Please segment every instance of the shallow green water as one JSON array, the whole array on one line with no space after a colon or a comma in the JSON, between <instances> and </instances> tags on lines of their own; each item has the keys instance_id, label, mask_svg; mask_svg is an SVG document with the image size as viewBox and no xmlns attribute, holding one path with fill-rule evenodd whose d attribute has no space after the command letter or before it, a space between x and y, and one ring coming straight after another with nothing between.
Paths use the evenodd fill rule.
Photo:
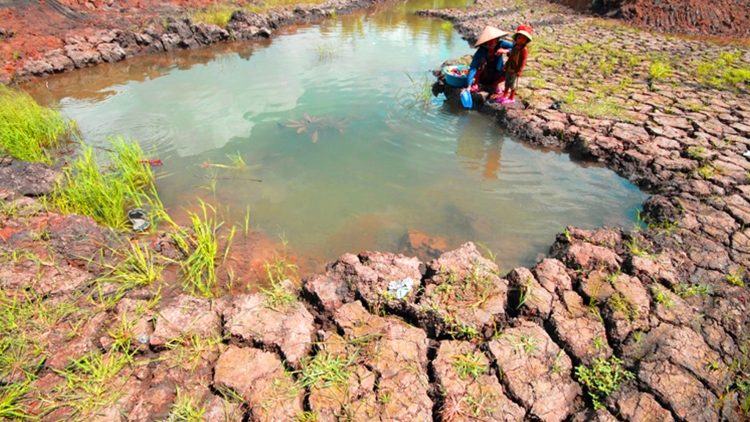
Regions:
<instances>
[{"instance_id":1,"label":"shallow green water","mask_svg":"<svg viewBox=\"0 0 750 422\"><path fill-rule=\"evenodd\" d=\"M283 29L284 34L266 41L222 45L194 51L133 58L121 63L60 75L29 87L38 99L58 102L63 112L77 121L88 142L96 143L118 134L137 141L147 150L155 148L163 162L159 190L173 215L195 207L198 198L222 204L230 218L241 224L247 206L251 211L251 225L263 229L269 237L282 239L317 267L345 252L371 250L401 252L409 229L443 241L449 249L472 239L494 251L501 266L531 265L568 223L587 228L602 226L630 226L637 207L647 196L609 170L572 163L567 155L530 149L508 137L493 121L482 115L444 104L442 98L432 98L425 107L416 102L422 84L435 80L428 71L446 60L472 53L467 43L440 21L411 16L413 10L441 6L441 2L411 2L341 17L315 25ZM230 165L231 154L239 154L249 166L244 172L218 167L212 164ZM305 122L304 132L293 126L292 120ZM215 182L215 195L208 189Z\"/></svg>"}]
</instances>

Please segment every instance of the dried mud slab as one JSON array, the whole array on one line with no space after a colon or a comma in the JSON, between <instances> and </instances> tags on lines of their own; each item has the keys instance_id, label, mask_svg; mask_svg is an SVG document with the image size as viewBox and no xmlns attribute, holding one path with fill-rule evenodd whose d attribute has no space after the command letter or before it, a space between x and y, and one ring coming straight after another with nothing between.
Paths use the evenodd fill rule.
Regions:
<instances>
[{"instance_id":1,"label":"dried mud slab","mask_svg":"<svg viewBox=\"0 0 750 422\"><path fill-rule=\"evenodd\" d=\"M0 191L5 191L12 196L20 197L23 196L39 196L49 194L53 191L55 183L59 176L58 172L40 163L32 163L21 161L13 160L10 164L0 163Z\"/></svg>"},{"instance_id":2,"label":"dried mud slab","mask_svg":"<svg viewBox=\"0 0 750 422\"><path fill-rule=\"evenodd\" d=\"M680 419L688 422L699 421L714 421L719 419L719 414L716 409L717 397L703 386L692 374L668 362L656 360L656 361L642 363L638 375L639 380L648 386L661 403L665 403Z\"/></svg>"},{"instance_id":3,"label":"dried mud slab","mask_svg":"<svg viewBox=\"0 0 750 422\"><path fill-rule=\"evenodd\" d=\"M383 317L370 314L358 300L344 305L335 312L334 319L344 336L328 332L322 332L323 338L317 344L318 351L315 356L302 362L301 383L310 390L309 401L311 409L324 420L334 419L341 415L357 420L396 420L401 421L418 420L425 421L432 420L433 403L428 395L429 381L427 374L427 338L423 330L413 327L394 317Z\"/></svg>"},{"instance_id":4,"label":"dried mud slab","mask_svg":"<svg viewBox=\"0 0 750 422\"><path fill-rule=\"evenodd\" d=\"M328 265L326 274L313 276L305 281L304 285L305 293L315 301L321 309L330 312L334 311L346 303L352 302L356 296L362 298L371 309L386 307L395 311L403 312L407 303L414 302L422 276L420 269L420 263L418 259L395 254L375 252L368 252L359 255L347 254L342 255L338 260ZM389 285L404 281L410 281L413 287L404 293L401 298L397 298L393 289L389 289Z\"/></svg>"},{"instance_id":5,"label":"dried mud slab","mask_svg":"<svg viewBox=\"0 0 750 422\"><path fill-rule=\"evenodd\" d=\"M590 366L595 358L609 359L613 352L608 343L606 330L603 321L591 312L590 308L584 305L582 298L576 293L572 291L566 291L561 296L561 301L555 301L550 319L552 330L568 352L572 354L576 360Z\"/></svg>"},{"instance_id":6,"label":"dried mud slab","mask_svg":"<svg viewBox=\"0 0 750 422\"><path fill-rule=\"evenodd\" d=\"M489 360L481 350L473 343L458 341L442 341L438 349L437 355L432 362L436 382L441 393L443 402L440 408L440 416L442 420L455 421L471 421L479 418L487 420L512 422L524 419L525 410L513 402L505 395L504 390L492 368Z\"/></svg>"},{"instance_id":7,"label":"dried mud slab","mask_svg":"<svg viewBox=\"0 0 750 422\"><path fill-rule=\"evenodd\" d=\"M582 392L580 387L571 377L572 363L569 357L552 340L543 328L536 324L524 321L519 326L505 330L499 339L489 342L488 348L502 376L502 381L511 397L521 403L531 416L547 421L562 421L584 404L580 398Z\"/></svg>"},{"instance_id":8,"label":"dried mud slab","mask_svg":"<svg viewBox=\"0 0 750 422\"><path fill-rule=\"evenodd\" d=\"M220 316L212 309L211 301L186 295L180 295L162 306L155 316L154 332L149 341L152 347L163 347L171 341L185 339L193 335L203 338L218 338L222 336Z\"/></svg>"},{"instance_id":9,"label":"dried mud slab","mask_svg":"<svg viewBox=\"0 0 750 422\"><path fill-rule=\"evenodd\" d=\"M293 420L303 412L303 403L304 390L297 386L289 373L285 372L282 362L275 354L252 348L242 348L231 346L219 357L214 370L213 383L215 388L226 388L237 393L247 403L251 411L251 420L256 421L279 420Z\"/></svg>"},{"instance_id":10,"label":"dried mud slab","mask_svg":"<svg viewBox=\"0 0 750 422\"><path fill-rule=\"evenodd\" d=\"M256 342L265 345L273 350L279 350L287 363L294 368L298 368L302 358L311 352L313 336L316 330L313 317L307 309L299 302L275 308L268 304L264 294L253 295L240 295L231 298L231 303L223 312L224 327L227 333L250 343Z\"/></svg>"},{"instance_id":11,"label":"dried mud slab","mask_svg":"<svg viewBox=\"0 0 750 422\"><path fill-rule=\"evenodd\" d=\"M525 317L530 318L535 318L542 321L548 319L552 310L553 296L555 290L549 290L541 286L534 276L531 271L525 268L514 268L506 277L510 285L510 295L509 305Z\"/></svg>"},{"instance_id":12,"label":"dried mud slab","mask_svg":"<svg viewBox=\"0 0 750 422\"><path fill-rule=\"evenodd\" d=\"M420 329L409 325L394 317L383 317L371 315L358 301L342 306L334 315L335 322L345 334L347 341L357 344L363 357L362 363L377 374L378 393L383 403L382 416L395 420L431 420L433 403L427 394L429 383L427 372L427 355L428 341L426 333ZM388 394L390 398L383 401L383 394Z\"/></svg>"},{"instance_id":13,"label":"dried mud slab","mask_svg":"<svg viewBox=\"0 0 750 422\"><path fill-rule=\"evenodd\" d=\"M627 420L635 422L643 422L655 420L666 422L673 422L674 420L671 413L660 405L651 394L631 390L627 392L616 392L615 395L617 402L617 407L622 417Z\"/></svg>"},{"instance_id":14,"label":"dried mud slab","mask_svg":"<svg viewBox=\"0 0 750 422\"><path fill-rule=\"evenodd\" d=\"M531 270L540 285L550 292L556 292L561 293L572 289L572 280L565 265L557 259L545 258L534 266Z\"/></svg>"},{"instance_id":15,"label":"dried mud slab","mask_svg":"<svg viewBox=\"0 0 750 422\"><path fill-rule=\"evenodd\" d=\"M483 257L473 243L469 242L429 263L428 270L429 277L425 280L424 291L419 303L411 305L410 313L420 326L425 328L432 338L449 335L458 338L492 337L505 321L508 289L508 281L498 276L499 270L495 263Z\"/></svg>"}]
</instances>

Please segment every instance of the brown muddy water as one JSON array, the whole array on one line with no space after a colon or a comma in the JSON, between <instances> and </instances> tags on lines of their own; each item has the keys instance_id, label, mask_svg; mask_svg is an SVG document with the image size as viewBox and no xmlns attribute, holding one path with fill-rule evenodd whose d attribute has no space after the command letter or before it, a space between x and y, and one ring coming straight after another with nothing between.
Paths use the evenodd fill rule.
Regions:
<instances>
[{"instance_id":1,"label":"brown muddy water","mask_svg":"<svg viewBox=\"0 0 750 422\"><path fill-rule=\"evenodd\" d=\"M408 247L409 239L427 239L437 249L453 248L471 240L492 250L501 269L533 264L565 227L632 226L638 208L648 195L607 169L573 163L567 155L531 149L510 137L491 118L444 103L444 97L424 97L434 79L429 71L447 60L473 53L469 45L445 22L413 16L413 11L426 8L463 6L466 2L415 0L328 20L313 25L285 28L270 41L225 44L193 51L139 57L41 80L25 87L41 102L58 105L65 115L77 121L88 144L105 144L107 138L119 135L135 141L165 163L157 169L159 191L166 206L178 221L199 208L198 198L217 206L224 219L242 226L246 210L250 209L250 225L301 257L303 267L315 272L343 253L375 250L418 254ZM246 166L234 169L233 157L241 157Z\"/></svg>"}]
</instances>

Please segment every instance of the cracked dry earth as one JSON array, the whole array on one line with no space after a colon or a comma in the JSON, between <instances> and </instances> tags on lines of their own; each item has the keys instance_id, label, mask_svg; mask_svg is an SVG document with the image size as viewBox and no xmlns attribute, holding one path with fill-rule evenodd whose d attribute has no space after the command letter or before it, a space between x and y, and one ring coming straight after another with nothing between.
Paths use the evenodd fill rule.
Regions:
<instances>
[{"instance_id":1,"label":"cracked dry earth","mask_svg":"<svg viewBox=\"0 0 750 422\"><path fill-rule=\"evenodd\" d=\"M470 242L431 261L376 251L342 255L321 274L305 278L300 291L288 282L282 287L298 299L281 303L265 292L208 299L177 293L162 295L155 287L125 291L99 277L115 258L110 253L124 241L86 218L45 213L35 197L49 193L54 175L42 166L4 160L0 169L5 205L16 214L5 215L0 233L5 254L1 270L2 304L19 316L10 334L25 341L3 352L2 383L29 387L16 403L27 413L48 420L281 420L349 420L736 421L747 420L750 374L747 269L750 265L750 162L744 155L750 145L750 105L747 81L735 77L750 65L747 49L661 36L574 14L564 8L540 2L481 1L469 9L421 12L451 21L463 36L472 41L487 23L508 30L527 22L536 29L530 60L522 78L516 108L507 108L478 98L474 103L533 146L562 149L577 157L609 168L654 193L643 206L642 227L586 230L570 227L557 236L548 257L532 267L502 272ZM593 395L579 371L604 360L618 359L630 374L610 395ZM399 300L388 291L389 283L411 278L418 286ZM153 242L156 253L179 257L166 237ZM434 89L457 103L458 92L438 81Z\"/></svg>"}]
</instances>

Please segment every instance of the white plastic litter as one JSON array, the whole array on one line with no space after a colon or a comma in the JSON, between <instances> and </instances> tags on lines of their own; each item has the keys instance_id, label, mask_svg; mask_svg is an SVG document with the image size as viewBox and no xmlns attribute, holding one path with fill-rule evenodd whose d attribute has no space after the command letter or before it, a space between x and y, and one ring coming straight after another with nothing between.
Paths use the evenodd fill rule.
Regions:
<instances>
[{"instance_id":1,"label":"white plastic litter","mask_svg":"<svg viewBox=\"0 0 750 422\"><path fill-rule=\"evenodd\" d=\"M750 158L750 151L747 151L742 154L745 157Z\"/></svg>"},{"instance_id":2,"label":"white plastic litter","mask_svg":"<svg viewBox=\"0 0 750 422\"><path fill-rule=\"evenodd\" d=\"M412 289L414 285L414 280L410 278L406 278L398 281L393 281L389 283L388 288L389 293L393 295L398 299L403 299Z\"/></svg>"}]
</instances>

